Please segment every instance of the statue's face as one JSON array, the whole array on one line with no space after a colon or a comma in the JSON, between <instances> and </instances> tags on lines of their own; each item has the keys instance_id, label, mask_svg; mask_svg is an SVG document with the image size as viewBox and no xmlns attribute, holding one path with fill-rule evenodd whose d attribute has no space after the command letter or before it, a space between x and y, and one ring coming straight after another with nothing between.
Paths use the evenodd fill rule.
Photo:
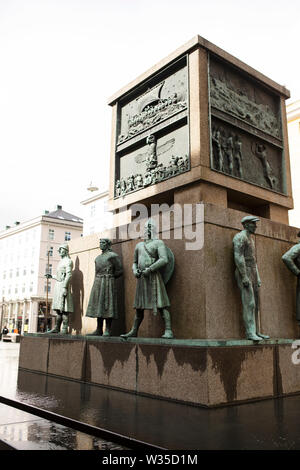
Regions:
<instances>
[{"instance_id":1,"label":"statue's face","mask_svg":"<svg viewBox=\"0 0 300 470\"><path fill-rule=\"evenodd\" d=\"M67 250L65 248L61 247L60 247L58 251L60 255L62 258L66 256L67 254Z\"/></svg>"},{"instance_id":2,"label":"statue's face","mask_svg":"<svg viewBox=\"0 0 300 470\"><path fill-rule=\"evenodd\" d=\"M102 239L100 241L100 249L103 251L107 249L107 244L106 240Z\"/></svg>"},{"instance_id":3,"label":"statue's face","mask_svg":"<svg viewBox=\"0 0 300 470\"><path fill-rule=\"evenodd\" d=\"M149 238L147 239L153 238L153 234L155 230L155 226L151 221L147 221L146 225L145 223L144 234L145 238Z\"/></svg>"},{"instance_id":4,"label":"statue's face","mask_svg":"<svg viewBox=\"0 0 300 470\"><path fill-rule=\"evenodd\" d=\"M255 233L257 226L257 222L255 221L251 221L253 222L248 222L244 225L245 229L249 231L251 233Z\"/></svg>"}]
</instances>

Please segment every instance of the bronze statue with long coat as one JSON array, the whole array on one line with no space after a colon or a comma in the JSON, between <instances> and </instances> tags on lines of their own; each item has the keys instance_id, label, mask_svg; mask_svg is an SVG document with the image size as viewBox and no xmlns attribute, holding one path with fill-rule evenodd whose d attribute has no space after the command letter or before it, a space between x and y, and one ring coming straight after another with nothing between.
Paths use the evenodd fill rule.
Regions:
<instances>
[{"instance_id":1,"label":"bronze statue with long coat","mask_svg":"<svg viewBox=\"0 0 300 470\"><path fill-rule=\"evenodd\" d=\"M118 318L118 313L117 296L115 279L121 276L123 272L122 264L119 257L111 248L111 241L107 239L100 239L100 247L102 252L95 260L95 277L88 304L86 315L88 317L97 318L97 330L91 335L102 335L109 336L110 334L112 320ZM106 328L103 334L103 319L106 319Z\"/></svg>"}]
</instances>

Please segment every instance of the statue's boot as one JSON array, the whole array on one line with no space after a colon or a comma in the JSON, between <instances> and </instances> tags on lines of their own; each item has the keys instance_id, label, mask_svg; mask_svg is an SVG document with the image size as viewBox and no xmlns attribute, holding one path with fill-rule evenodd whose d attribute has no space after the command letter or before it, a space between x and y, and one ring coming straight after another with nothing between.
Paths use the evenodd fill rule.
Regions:
<instances>
[{"instance_id":1,"label":"statue's boot","mask_svg":"<svg viewBox=\"0 0 300 470\"><path fill-rule=\"evenodd\" d=\"M163 335L162 334L162 338L170 339L174 338L174 336L171 327L171 317L169 312L165 309L164 308L162 315L163 318L165 323L165 331Z\"/></svg>"},{"instance_id":2,"label":"statue's boot","mask_svg":"<svg viewBox=\"0 0 300 470\"><path fill-rule=\"evenodd\" d=\"M270 339L270 336L262 334L262 333L257 332L256 334L258 334L256 335L263 339Z\"/></svg>"},{"instance_id":3,"label":"statue's boot","mask_svg":"<svg viewBox=\"0 0 300 470\"><path fill-rule=\"evenodd\" d=\"M106 319L106 325L105 330L103 334L104 337L108 337L111 336L111 331L112 319L110 318L111 319Z\"/></svg>"},{"instance_id":4,"label":"statue's boot","mask_svg":"<svg viewBox=\"0 0 300 470\"><path fill-rule=\"evenodd\" d=\"M134 319L134 323L132 328L128 333L119 335L123 338L136 337L137 337L138 330L141 323L143 319L143 315L138 315L136 314Z\"/></svg>"},{"instance_id":5,"label":"statue's boot","mask_svg":"<svg viewBox=\"0 0 300 470\"><path fill-rule=\"evenodd\" d=\"M102 336L103 332L103 319L101 318L97 318L97 326L96 330L92 333L87 334L86 336Z\"/></svg>"},{"instance_id":6,"label":"statue's boot","mask_svg":"<svg viewBox=\"0 0 300 470\"><path fill-rule=\"evenodd\" d=\"M63 324L61 334L68 334L69 324L69 315L64 314L63 317Z\"/></svg>"},{"instance_id":7,"label":"statue's boot","mask_svg":"<svg viewBox=\"0 0 300 470\"><path fill-rule=\"evenodd\" d=\"M261 341L263 338L257 335L255 332L252 331L248 332L250 331L246 332L246 338L250 340L257 341Z\"/></svg>"},{"instance_id":8,"label":"statue's boot","mask_svg":"<svg viewBox=\"0 0 300 470\"><path fill-rule=\"evenodd\" d=\"M50 333L59 333L60 331L61 326L62 322L63 318L62 320L62 315L60 314L57 315L56 323L55 327L52 329L46 332L47 334Z\"/></svg>"}]
</instances>

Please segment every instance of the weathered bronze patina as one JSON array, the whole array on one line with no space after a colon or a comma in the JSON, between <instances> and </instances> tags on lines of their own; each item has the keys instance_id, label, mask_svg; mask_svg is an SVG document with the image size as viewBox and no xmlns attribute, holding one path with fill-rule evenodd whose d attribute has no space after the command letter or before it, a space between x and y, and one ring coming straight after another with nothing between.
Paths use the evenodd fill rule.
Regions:
<instances>
[{"instance_id":1,"label":"weathered bronze patina","mask_svg":"<svg viewBox=\"0 0 300 470\"><path fill-rule=\"evenodd\" d=\"M298 243L288 250L282 257L282 259L285 264L292 273L297 276L296 300L296 319L300 327L300 238ZM300 232L298 232L298 237L300 237Z\"/></svg>"},{"instance_id":2,"label":"weathered bronze patina","mask_svg":"<svg viewBox=\"0 0 300 470\"><path fill-rule=\"evenodd\" d=\"M173 254L163 241L156 238L156 227L153 220L149 219L145 225L144 241L137 244L134 252L133 273L137 280L136 293L135 295L134 306L136 313L132 329L126 334L121 335L122 338L136 337L141 323L144 317L144 309L151 310L155 316L159 310L165 324L165 331L162 338L173 338L173 333L171 327L171 319L169 311L166 308L170 306L170 302L166 290L165 284L170 278L173 272L174 266L174 258Z\"/></svg>"},{"instance_id":3,"label":"weathered bronze patina","mask_svg":"<svg viewBox=\"0 0 300 470\"><path fill-rule=\"evenodd\" d=\"M59 333L61 329L61 334L68 334L69 324L69 315L74 311L73 300L71 289L71 284L70 282L72 277L73 263L69 255L69 248L67 244L63 244L58 249L61 259L57 267L56 277L49 274L44 275L49 279L50 277L56 281L53 298L52 308L57 314L56 324L54 328L46 333Z\"/></svg>"},{"instance_id":4,"label":"weathered bronze patina","mask_svg":"<svg viewBox=\"0 0 300 470\"><path fill-rule=\"evenodd\" d=\"M241 295L243 310L243 319L246 332L246 338L252 340L258 341L263 339L267 339L270 337L262 334L257 331L257 326L259 302L259 289L261 282L257 266L255 255L255 247L251 235L255 233L256 229L256 223L260 220L256 217L252 216L246 216L241 220L244 229L233 237L234 259L236 267L235 274L236 279Z\"/></svg>"},{"instance_id":5,"label":"weathered bronze patina","mask_svg":"<svg viewBox=\"0 0 300 470\"><path fill-rule=\"evenodd\" d=\"M120 258L111 248L111 241L108 239L100 239L100 247L102 252L95 260L95 280L91 292L86 314L86 317L97 318L97 329L89 335L97 335L110 336L111 332L112 320L118 318L118 314L117 295L115 283L115 279L119 277L123 274L122 264ZM106 327L103 333L103 322L104 318L106 322Z\"/></svg>"}]
</instances>

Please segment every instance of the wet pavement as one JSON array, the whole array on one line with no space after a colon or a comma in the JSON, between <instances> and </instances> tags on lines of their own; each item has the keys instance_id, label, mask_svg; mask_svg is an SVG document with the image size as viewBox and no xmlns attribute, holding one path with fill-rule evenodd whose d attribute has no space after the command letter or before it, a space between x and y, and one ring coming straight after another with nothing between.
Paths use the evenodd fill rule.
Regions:
<instances>
[{"instance_id":1,"label":"wet pavement","mask_svg":"<svg viewBox=\"0 0 300 470\"><path fill-rule=\"evenodd\" d=\"M300 450L299 424L300 420L300 396L294 396L214 409L207 409L140 396L133 394L21 370L18 373L18 344L0 343L0 365L1 369L0 388L0 395L79 421L167 449L180 450ZM42 446L49 449L77 449L114 448L121 448L109 442L78 432L22 412L5 409L5 405L0 405L0 438L24 448L28 446Z\"/></svg>"},{"instance_id":2,"label":"wet pavement","mask_svg":"<svg viewBox=\"0 0 300 470\"><path fill-rule=\"evenodd\" d=\"M20 450L112 450L125 450L125 447L115 444L109 441L98 438L42 418L38 418L34 415L0 403L0 450L8 450L9 448ZM20 400L24 392L17 390L18 376L18 362L20 345L13 343L6 343L0 342L0 395ZM41 405L40 401L44 399L37 394L32 392L31 399L36 406ZM48 407L51 402L51 400L46 400ZM28 402L28 394L25 392L25 396Z\"/></svg>"}]
</instances>

